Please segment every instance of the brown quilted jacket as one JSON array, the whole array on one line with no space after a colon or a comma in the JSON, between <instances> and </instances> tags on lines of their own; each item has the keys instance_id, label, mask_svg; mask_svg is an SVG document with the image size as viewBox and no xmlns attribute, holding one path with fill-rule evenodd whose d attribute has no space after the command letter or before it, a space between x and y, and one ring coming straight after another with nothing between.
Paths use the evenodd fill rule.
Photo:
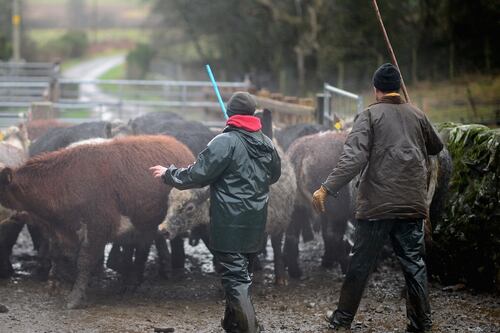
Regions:
<instances>
[{"instance_id":1,"label":"brown quilted jacket","mask_svg":"<svg viewBox=\"0 0 500 333\"><path fill-rule=\"evenodd\" d=\"M439 153L443 147L441 140L424 113L414 106L403 101L400 96L384 96L380 101L371 105L356 117L352 130L346 140L343 153L337 165L323 184L330 194L335 194L352 179L361 172L357 197L356 212L356 219L391 219L426 218L428 214L428 206L426 201L427 189L427 165L428 155L434 155Z\"/></svg>"}]
</instances>

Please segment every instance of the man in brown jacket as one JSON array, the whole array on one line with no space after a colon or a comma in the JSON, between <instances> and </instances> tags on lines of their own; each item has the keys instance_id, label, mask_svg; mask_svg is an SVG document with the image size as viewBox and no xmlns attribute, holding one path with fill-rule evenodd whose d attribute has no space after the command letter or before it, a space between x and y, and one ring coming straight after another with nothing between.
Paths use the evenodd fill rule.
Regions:
<instances>
[{"instance_id":1,"label":"man in brown jacket","mask_svg":"<svg viewBox=\"0 0 500 333\"><path fill-rule=\"evenodd\" d=\"M443 144L424 113L414 106L404 102L399 94L401 79L399 71L392 64L384 64L374 73L373 84L377 102L371 105L356 117L352 130L346 140L343 153L338 163L321 187L313 194L313 204L317 210L324 212L324 204L328 195L334 195L345 185L361 172L357 198L355 243L350 255L350 263L342 288L337 310L328 318L330 327L335 330L348 332L360 302L364 289L386 239L389 236L394 250L403 270L407 288L407 316L409 320L407 332L430 332L432 325L428 293L426 266L423 258L424 244L423 221L428 215L428 206L426 202L427 188L427 165L428 156L437 154L443 149Z\"/></svg>"}]
</instances>

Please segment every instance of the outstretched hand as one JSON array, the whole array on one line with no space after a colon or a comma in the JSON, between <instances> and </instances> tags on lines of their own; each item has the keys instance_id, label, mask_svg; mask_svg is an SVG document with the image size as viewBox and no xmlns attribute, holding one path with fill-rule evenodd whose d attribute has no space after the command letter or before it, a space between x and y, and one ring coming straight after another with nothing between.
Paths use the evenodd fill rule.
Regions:
<instances>
[{"instance_id":1,"label":"outstretched hand","mask_svg":"<svg viewBox=\"0 0 500 333\"><path fill-rule=\"evenodd\" d=\"M167 168L160 165L155 165L157 166L150 167L149 170L151 170L153 172L153 176L156 178L160 178L166 172Z\"/></svg>"}]
</instances>

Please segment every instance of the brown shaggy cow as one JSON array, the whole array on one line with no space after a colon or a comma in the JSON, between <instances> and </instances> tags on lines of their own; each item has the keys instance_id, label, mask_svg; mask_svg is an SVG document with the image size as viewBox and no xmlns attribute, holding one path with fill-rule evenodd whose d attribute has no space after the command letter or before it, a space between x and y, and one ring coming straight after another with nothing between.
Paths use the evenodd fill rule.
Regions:
<instances>
[{"instance_id":1,"label":"brown shaggy cow","mask_svg":"<svg viewBox=\"0 0 500 333\"><path fill-rule=\"evenodd\" d=\"M167 210L167 199L171 188L151 176L148 168L156 164L186 166L195 159L189 149L172 137L162 136L139 136L120 138L98 145L86 145L44 154L31 159L23 166L17 169L5 168L0 172L0 202L3 206L19 211L25 211L36 217L37 223L42 223L51 236L51 241L68 255L77 257L77 276L68 300L67 308L76 308L82 305L85 297L89 276L102 254L106 243L125 237L131 229L135 235L139 231L144 244L144 251L135 254L146 262L150 244L157 232L157 226L162 222Z\"/></svg>"}]
</instances>

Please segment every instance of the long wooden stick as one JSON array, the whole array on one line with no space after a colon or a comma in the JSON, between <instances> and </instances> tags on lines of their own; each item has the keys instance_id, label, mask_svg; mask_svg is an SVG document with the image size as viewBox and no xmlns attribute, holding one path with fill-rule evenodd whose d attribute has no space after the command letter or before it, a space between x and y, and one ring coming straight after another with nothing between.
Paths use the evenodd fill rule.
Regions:
<instances>
[{"instance_id":1,"label":"long wooden stick","mask_svg":"<svg viewBox=\"0 0 500 333\"><path fill-rule=\"evenodd\" d=\"M380 13L376 0L372 0L373 5L380 25L385 40L391 57L392 58L392 62L397 69L399 70L401 77L401 85L405 98L408 103L411 103L411 101L403 79L401 71L397 62L397 60L391 44L387 33Z\"/></svg>"}]
</instances>

